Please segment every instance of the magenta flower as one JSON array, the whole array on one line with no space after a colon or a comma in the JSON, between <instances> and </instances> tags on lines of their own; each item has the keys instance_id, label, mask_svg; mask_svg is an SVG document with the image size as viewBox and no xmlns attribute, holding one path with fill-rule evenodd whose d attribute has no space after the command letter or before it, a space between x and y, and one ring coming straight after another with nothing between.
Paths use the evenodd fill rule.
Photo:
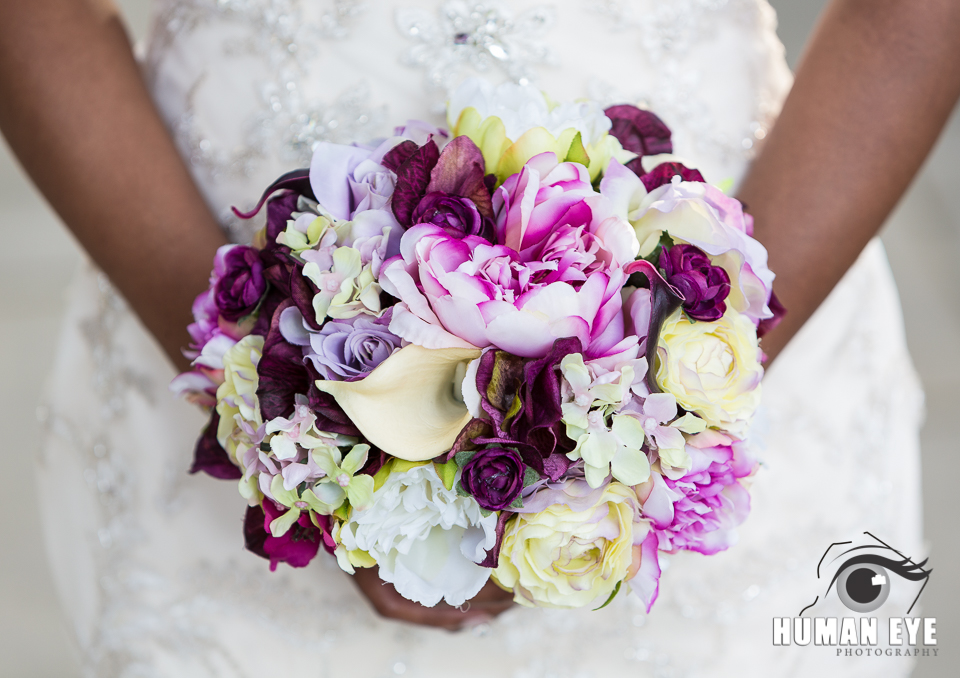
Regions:
<instances>
[{"instance_id":1,"label":"magenta flower","mask_svg":"<svg viewBox=\"0 0 960 678\"><path fill-rule=\"evenodd\" d=\"M626 277L619 268L589 273L582 284L574 285L564 281L542 282L545 275L556 269L555 264L538 261L525 262L519 253L505 245L493 245L478 236L452 237L441 227L423 224L410 228L401 239L401 256L385 263L381 278L383 289L402 301L394 307L390 331L408 341L430 348L495 346L522 357L545 357L557 338L577 337L589 352L601 353L624 339L620 290Z\"/></svg>"}]
</instances>

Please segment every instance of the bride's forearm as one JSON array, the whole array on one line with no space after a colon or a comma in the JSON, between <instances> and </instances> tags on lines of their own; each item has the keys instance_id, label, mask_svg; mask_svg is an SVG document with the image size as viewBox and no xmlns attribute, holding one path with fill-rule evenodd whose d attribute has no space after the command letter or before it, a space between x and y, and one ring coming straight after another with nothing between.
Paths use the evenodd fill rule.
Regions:
<instances>
[{"instance_id":1,"label":"bride's forearm","mask_svg":"<svg viewBox=\"0 0 960 678\"><path fill-rule=\"evenodd\" d=\"M960 94L960 3L953 0L835 0L825 12L798 68L796 81L776 125L738 194L755 218L756 235L769 249L771 268L777 273L776 292L789 311L782 324L764 339L764 349L775 356L815 310L883 224L928 154Z\"/></svg>"},{"instance_id":2,"label":"bride's forearm","mask_svg":"<svg viewBox=\"0 0 960 678\"><path fill-rule=\"evenodd\" d=\"M0 128L28 173L85 249L118 287L177 367L186 366L179 349L189 341L185 330L193 297L205 287L214 251L225 240L188 174L146 91L119 18L110 4L97 0L7 0L0 3Z\"/></svg>"}]
</instances>

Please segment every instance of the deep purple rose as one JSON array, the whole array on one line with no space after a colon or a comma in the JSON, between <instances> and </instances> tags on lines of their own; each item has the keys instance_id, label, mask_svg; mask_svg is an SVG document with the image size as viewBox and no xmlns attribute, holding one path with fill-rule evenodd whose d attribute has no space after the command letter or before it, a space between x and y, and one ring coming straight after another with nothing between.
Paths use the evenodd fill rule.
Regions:
<instances>
[{"instance_id":1,"label":"deep purple rose","mask_svg":"<svg viewBox=\"0 0 960 678\"><path fill-rule=\"evenodd\" d=\"M499 511L507 508L519 497L523 487L525 467L518 452L512 448L489 446L476 452L462 468L461 483L466 491L475 498L480 506L491 511Z\"/></svg>"},{"instance_id":2,"label":"deep purple rose","mask_svg":"<svg viewBox=\"0 0 960 678\"><path fill-rule=\"evenodd\" d=\"M722 317L726 309L725 301L730 291L730 278L723 268L712 265L707 255L697 247L687 244L678 244L669 249L662 248L659 263L669 284L677 288L684 298L683 306L688 315L695 320L708 321L716 321Z\"/></svg>"},{"instance_id":3,"label":"deep purple rose","mask_svg":"<svg viewBox=\"0 0 960 678\"><path fill-rule=\"evenodd\" d=\"M469 235L476 235L493 242L494 230L492 221L483 217L472 200L440 192L431 192L423 197L414 211L411 220L414 224L431 223L444 229L449 235L459 238Z\"/></svg>"},{"instance_id":4,"label":"deep purple rose","mask_svg":"<svg viewBox=\"0 0 960 678\"><path fill-rule=\"evenodd\" d=\"M229 321L234 322L248 315L254 311L266 291L267 286L259 251L252 247L241 245L220 247L215 258L215 274L218 278L214 291L216 303L222 317Z\"/></svg>"}]
</instances>

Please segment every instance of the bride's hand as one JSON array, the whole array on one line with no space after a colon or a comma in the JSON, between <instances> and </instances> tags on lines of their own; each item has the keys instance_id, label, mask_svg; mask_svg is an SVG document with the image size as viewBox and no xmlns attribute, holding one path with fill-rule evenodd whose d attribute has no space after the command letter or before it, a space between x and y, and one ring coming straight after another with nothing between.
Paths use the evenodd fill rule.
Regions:
<instances>
[{"instance_id":1,"label":"bride's hand","mask_svg":"<svg viewBox=\"0 0 960 678\"><path fill-rule=\"evenodd\" d=\"M513 595L501 589L490 580L478 595L461 608L455 608L442 602L434 607L428 608L402 597L392 585L381 580L377 568L357 569L353 578L360 591L370 602L378 613L385 618L427 626L458 630L488 621L511 607Z\"/></svg>"}]
</instances>

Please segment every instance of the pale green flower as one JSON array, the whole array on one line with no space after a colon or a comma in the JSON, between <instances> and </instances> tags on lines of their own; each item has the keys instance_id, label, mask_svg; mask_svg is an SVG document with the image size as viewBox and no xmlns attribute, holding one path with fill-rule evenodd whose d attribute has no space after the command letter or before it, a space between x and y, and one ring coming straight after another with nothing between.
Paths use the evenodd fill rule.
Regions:
<instances>
[{"instance_id":1,"label":"pale green flower","mask_svg":"<svg viewBox=\"0 0 960 678\"><path fill-rule=\"evenodd\" d=\"M224 369L224 382L218 387L216 409L220 417L217 434L218 441L238 464L242 461L243 453L249 445L248 436L243 429L257 430L263 424L256 393L258 385L257 365L261 357L264 339L261 335L247 335L224 353L223 359ZM249 426L240 426L243 421Z\"/></svg>"},{"instance_id":2,"label":"pale green flower","mask_svg":"<svg viewBox=\"0 0 960 678\"><path fill-rule=\"evenodd\" d=\"M278 475L273 477L270 489L274 499L289 509L282 515L271 522L270 529L272 536L279 537L286 533L299 518L302 511L313 510L316 514L329 515L336 509L329 504L320 499L312 490L306 489L301 493L295 488L287 491L284 487L282 477Z\"/></svg>"},{"instance_id":3,"label":"pale green flower","mask_svg":"<svg viewBox=\"0 0 960 678\"><path fill-rule=\"evenodd\" d=\"M351 507L357 510L364 510L371 500L374 489L374 478L369 475L355 475L366 463L370 447L364 443L354 446L345 458L338 447L322 447L312 451L312 456L317 465L325 472L326 476L314 488L318 497L335 510L342 506L345 501L349 501Z\"/></svg>"},{"instance_id":4,"label":"pale green flower","mask_svg":"<svg viewBox=\"0 0 960 678\"><path fill-rule=\"evenodd\" d=\"M332 269L323 271L317 263L311 261L305 264L302 274L312 281L319 289L313 300L313 306L319 320L328 317L341 319L352 318L362 313L378 316L382 314L380 303L381 286L377 283L370 264L363 265L360 251L351 247L338 247L332 254Z\"/></svg>"}]
</instances>

